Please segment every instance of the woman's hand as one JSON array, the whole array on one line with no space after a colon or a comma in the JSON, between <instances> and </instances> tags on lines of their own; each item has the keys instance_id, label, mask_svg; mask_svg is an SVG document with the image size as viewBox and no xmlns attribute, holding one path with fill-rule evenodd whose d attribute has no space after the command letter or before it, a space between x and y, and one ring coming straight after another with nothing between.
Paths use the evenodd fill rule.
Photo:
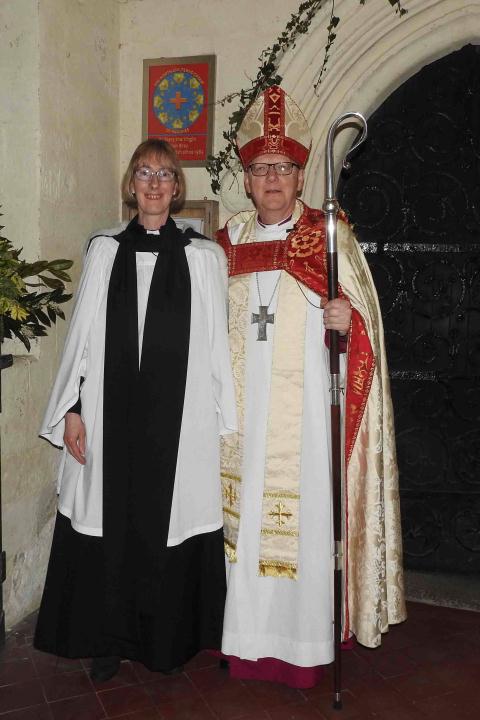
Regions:
<instances>
[{"instance_id":1,"label":"woman's hand","mask_svg":"<svg viewBox=\"0 0 480 720\"><path fill-rule=\"evenodd\" d=\"M79 413L67 412L65 416L65 423L64 442L68 451L81 465L85 465L86 435L85 426Z\"/></svg>"},{"instance_id":2,"label":"woman's hand","mask_svg":"<svg viewBox=\"0 0 480 720\"><path fill-rule=\"evenodd\" d=\"M351 317L351 307L348 300L341 298L337 298L327 302L324 306L324 312L323 316L325 328L328 330L335 330L344 335L349 332Z\"/></svg>"}]
</instances>

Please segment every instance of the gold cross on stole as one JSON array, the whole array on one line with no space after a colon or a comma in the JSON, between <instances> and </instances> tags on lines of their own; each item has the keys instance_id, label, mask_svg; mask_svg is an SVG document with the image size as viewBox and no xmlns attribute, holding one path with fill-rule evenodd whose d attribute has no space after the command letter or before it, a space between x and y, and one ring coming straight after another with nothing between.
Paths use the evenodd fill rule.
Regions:
<instances>
[{"instance_id":1,"label":"gold cross on stole","mask_svg":"<svg viewBox=\"0 0 480 720\"><path fill-rule=\"evenodd\" d=\"M285 524L286 520L289 520L292 515L292 513L287 510L285 505L281 502L279 502L275 505L275 509L270 512L269 514L272 518L276 518L276 523L279 527Z\"/></svg>"}]
</instances>

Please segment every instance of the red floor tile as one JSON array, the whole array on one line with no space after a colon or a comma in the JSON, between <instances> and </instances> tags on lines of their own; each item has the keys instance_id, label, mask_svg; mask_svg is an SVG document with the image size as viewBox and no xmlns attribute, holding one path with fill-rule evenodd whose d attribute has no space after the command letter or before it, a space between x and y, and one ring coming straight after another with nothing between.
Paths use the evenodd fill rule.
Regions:
<instances>
[{"instance_id":1,"label":"red floor tile","mask_svg":"<svg viewBox=\"0 0 480 720\"><path fill-rule=\"evenodd\" d=\"M0 688L0 714L6 712L40 704L46 701L45 700L41 684L39 680L28 681L6 685Z\"/></svg>"},{"instance_id":2,"label":"red floor tile","mask_svg":"<svg viewBox=\"0 0 480 720\"><path fill-rule=\"evenodd\" d=\"M374 666L375 650L369 650L367 656L364 652L363 656L355 650L353 651L342 653L342 674L343 686L348 689L350 681L360 681L364 684L375 681L378 676Z\"/></svg>"},{"instance_id":3,"label":"red floor tile","mask_svg":"<svg viewBox=\"0 0 480 720\"><path fill-rule=\"evenodd\" d=\"M196 698L200 697L198 690L184 673L172 676L165 676L153 683L149 683L144 685L146 691L152 699L154 704L158 706L159 704L173 702L188 698Z\"/></svg>"},{"instance_id":4,"label":"red floor tile","mask_svg":"<svg viewBox=\"0 0 480 720\"><path fill-rule=\"evenodd\" d=\"M285 707L279 707L268 710L268 716L269 720L322 720L324 717L319 710L312 706L310 702L306 702L299 705L289 705ZM343 716L339 716L339 720L343 720Z\"/></svg>"},{"instance_id":5,"label":"red floor tile","mask_svg":"<svg viewBox=\"0 0 480 720\"><path fill-rule=\"evenodd\" d=\"M80 659L75 659L61 658L51 654L42 652L32 647L29 652L39 677L46 677L67 672L84 669Z\"/></svg>"},{"instance_id":6,"label":"red floor tile","mask_svg":"<svg viewBox=\"0 0 480 720\"><path fill-rule=\"evenodd\" d=\"M58 701L49 704L54 720L102 720L106 717L105 712L96 695L93 692L92 694Z\"/></svg>"},{"instance_id":7,"label":"red floor tile","mask_svg":"<svg viewBox=\"0 0 480 720\"><path fill-rule=\"evenodd\" d=\"M174 702L162 703L158 706L158 711L162 720L214 720L216 717L202 698L199 695L198 697L180 698Z\"/></svg>"},{"instance_id":8,"label":"red floor tile","mask_svg":"<svg viewBox=\"0 0 480 720\"><path fill-rule=\"evenodd\" d=\"M299 704L305 702L304 697L299 690L280 684L275 683L249 680L243 683L251 696L256 699L257 705L265 710L283 705Z\"/></svg>"},{"instance_id":9,"label":"red floor tile","mask_svg":"<svg viewBox=\"0 0 480 720\"><path fill-rule=\"evenodd\" d=\"M343 690L341 694L342 700L342 707L341 711L333 708L333 693L330 688L328 692L324 692L313 698L309 701L310 706L318 712L324 720L358 720L358 718L369 720L373 717L371 711L365 708L362 703L347 690Z\"/></svg>"},{"instance_id":10,"label":"red floor tile","mask_svg":"<svg viewBox=\"0 0 480 720\"><path fill-rule=\"evenodd\" d=\"M417 666L416 662L409 656L407 650L398 650L392 652L374 653L371 659L371 662L377 673L383 678L393 678L407 674L415 669Z\"/></svg>"},{"instance_id":11,"label":"red floor tile","mask_svg":"<svg viewBox=\"0 0 480 720\"><path fill-rule=\"evenodd\" d=\"M423 666L404 676L392 680L391 684L403 697L407 698L413 702L423 699L439 697L458 690L460 685L468 684L470 680L470 674L458 673L455 665L445 663L443 664L436 664L429 666Z\"/></svg>"},{"instance_id":12,"label":"red floor tile","mask_svg":"<svg viewBox=\"0 0 480 720\"><path fill-rule=\"evenodd\" d=\"M97 696L105 711L106 716L110 718L123 714L136 712L142 710L153 707L154 703L151 697L146 691L145 687L140 685L121 687L113 689L97 692Z\"/></svg>"},{"instance_id":13,"label":"red floor tile","mask_svg":"<svg viewBox=\"0 0 480 720\"><path fill-rule=\"evenodd\" d=\"M124 714L120 715L121 720L162 720L161 716L156 708L152 707L132 713Z\"/></svg>"},{"instance_id":14,"label":"red floor tile","mask_svg":"<svg viewBox=\"0 0 480 720\"><path fill-rule=\"evenodd\" d=\"M358 702L363 709L372 713L383 713L388 716L388 711L390 712L392 708L402 707L404 703L404 697L394 684L379 678L377 681L371 684L357 684L354 688L352 684L351 692L355 699L355 704Z\"/></svg>"},{"instance_id":15,"label":"red floor tile","mask_svg":"<svg viewBox=\"0 0 480 720\"><path fill-rule=\"evenodd\" d=\"M219 690L214 690L204 694L203 696L207 704L213 711L220 720L236 720L245 715L253 714L266 709L248 692L247 688L238 681L237 685L229 686Z\"/></svg>"},{"instance_id":16,"label":"red floor tile","mask_svg":"<svg viewBox=\"0 0 480 720\"><path fill-rule=\"evenodd\" d=\"M424 713L424 717L428 720L475 720L480 717L480 700L476 687L474 696L472 687L472 692L468 693L456 692L440 697L423 700L419 700L417 704L418 708Z\"/></svg>"},{"instance_id":17,"label":"red floor tile","mask_svg":"<svg viewBox=\"0 0 480 720\"><path fill-rule=\"evenodd\" d=\"M0 649L0 665L1 665L12 660L19 660L23 658L30 658L30 654L31 648L25 645L17 645L15 641L8 636L5 643L4 647Z\"/></svg>"},{"instance_id":18,"label":"red floor tile","mask_svg":"<svg viewBox=\"0 0 480 720\"><path fill-rule=\"evenodd\" d=\"M321 683L315 688L299 691L276 684L231 679L228 672L219 668L217 658L206 652L200 653L187 664L183 673L171 677L152 672L139 663L123 661L118 675L106 683L92 683L89 677L90 659L69 660L42 653L30 646L36 617L29 617L9 634L5 648L0 651L0 720L158 720L476 720L480 715L478 692L480 685L480 614L409 603L409 621L393 628L382 638L382 647L372 650L357 644L352 651L342 653L343 709L340 713L332 708L332 666L328 667Z\"/></svg>"},{"instance_id":19,"label":"red floor tile","mask_svg":"<svg viewBox=\"0 0 480 720\"><path fill-rule=\"evenodd\" d=\"M221 669L218 665L188 672L189 677L195 686L201 692L210 692L222 690L231 687L236 687L241 685L241 681L230 677L228 670Z\"/></svg>"},{"instance_id":20,"label":"red floor tile","mask_svg":"<svg viewBox=\"0 0 480 720\"><path fill-rule=\"evenodd\" d=\"M68 673L57 674L43 679L42 683L47 701L50 702L67 698L83 695L94 691L93 685L85 671L81 670Z\"/></svg>"},{"instance_id":21,"label":"red floor tile","mask_svg":"<svg viewBox=\"0 0 480 720\"><path fill-rule=\"evenodd\" d=\"M42 704L36 706L6 713L1 715L2 720L54 720L51 711L50 706L46 704Z\"/></svg>"},{"instance_id":22,"label":"red floor tile","mask_svg":"<svg viewBox=\"0 0 480 720\"><path fill-rule=\"evenodd\" d=\"M27 655L7 662L0 663L0 686L7 685L36 678L36 668L31 660Z\"/></svg>"}]
</instances>

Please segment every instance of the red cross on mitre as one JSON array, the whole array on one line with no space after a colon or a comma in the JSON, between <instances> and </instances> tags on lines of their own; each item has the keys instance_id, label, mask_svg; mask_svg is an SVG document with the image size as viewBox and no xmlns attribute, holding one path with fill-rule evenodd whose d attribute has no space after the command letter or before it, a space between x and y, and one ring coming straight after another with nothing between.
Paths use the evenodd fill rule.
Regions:
<instances>
[{"instance_id":1,"label":"red cross on mitre","mask_svg":"<svg viewBox=\"0 0 480 720\"><path fill-rule=\"evenodd\" d=\"M274 86L265 93L264 106L264 132L270 143L271 136L283 136L285 132L285 93L279 88Z\"/></svg>"}]
</instances>

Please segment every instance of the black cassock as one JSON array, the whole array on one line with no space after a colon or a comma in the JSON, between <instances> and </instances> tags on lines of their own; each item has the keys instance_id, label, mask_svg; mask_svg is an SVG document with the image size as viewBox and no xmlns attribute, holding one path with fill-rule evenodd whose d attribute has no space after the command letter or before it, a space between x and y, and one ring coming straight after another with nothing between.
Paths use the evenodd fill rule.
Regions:
<instances>
[{"instance_id":1,"label":"black cassock","mask_svg":"<svg viewBox=\"0 0 480 720\"><path fill-rule=\"evenodd\" d=\"M194 232L182 233L170 218L158 235L147 234L135 218L117 238L119 245L109 281L105 345L103 439L103 538L76 533L68 518L58 513L34 643L38 649L67 657L120 656L140 661L153 670L168 670L184 663L203 648L220 649L226 586L222 530L196 535L175 546L166 547L184 401L190 334L190 277L185 250ZM138 339L136 252L159 253L152 278L146 314L140 369Z\"/></svg>"}]
</instances>

